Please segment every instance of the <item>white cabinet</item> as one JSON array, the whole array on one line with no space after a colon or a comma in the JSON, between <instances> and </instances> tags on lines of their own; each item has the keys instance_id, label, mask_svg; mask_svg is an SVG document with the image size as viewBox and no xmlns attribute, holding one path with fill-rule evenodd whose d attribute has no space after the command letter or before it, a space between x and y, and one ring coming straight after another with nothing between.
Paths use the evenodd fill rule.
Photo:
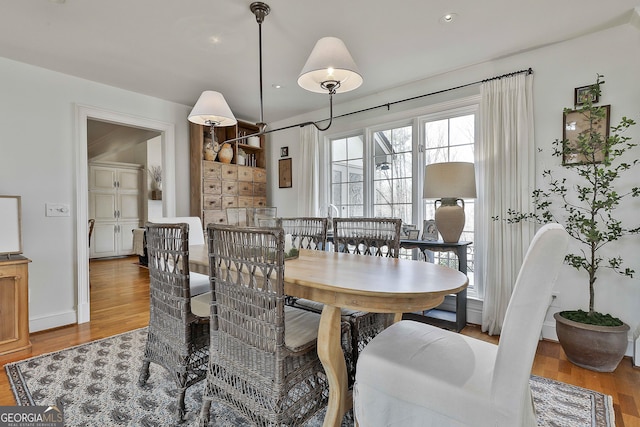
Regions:
<instances>
[{"instance_id":1,"label":"white cabinet","mask_svg":"<svg viewBox=\"0 0 640 427\"><path fill-rule=\"evenodd\" d=\"M90 163L89 168L89 217L96 219L90 247L90 258L97 258L133 254L132 230L140 226L141 213L142 165L119 163Z\"/></svg>"}]
</instances>

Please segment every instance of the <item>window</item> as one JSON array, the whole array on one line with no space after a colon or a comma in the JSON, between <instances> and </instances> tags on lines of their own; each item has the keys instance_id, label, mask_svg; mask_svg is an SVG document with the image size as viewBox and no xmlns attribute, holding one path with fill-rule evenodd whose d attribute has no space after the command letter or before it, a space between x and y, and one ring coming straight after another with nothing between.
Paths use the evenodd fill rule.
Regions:
<instances>
[{"instance_id":1,"label":"window","mask_svg":"<svg viewBox=\"0 0 640 427\"><path fill-rule=\"evenodd\" d=\"M368 216L401 218L404 224L415 224L422 236L423 220L434 219L435 209L433 201L422 199L424 171L424 166L431 163L454 161L474 162L474 152L476 137L477 99L460 108L432 112L428 115L414 117L388 125L381 125L352 132L347 136L329 138L330 188L329 200L338 208L339 216L346 217ZM465 200L466 223L461 239L474 242L474 200ZM457 257L452 253L437 253L433 253L433 261L457 269ZM475 293L473 244L468 247L468 263L467 267L470 283L470 295ZM411 257L415 252L402 250L400 256Z\"/></svg>"},{"instance_id":2,"label":"window","mask_svg":"<svg viewBox=\"0 0 640 427\"><path fill-rule=\"evenodd\" d=\"M402 127L373 132L373 160L374 164L373 185L374 196L373 201L373 212L375 217L392 217L401 218L404 223L412 223L412 127L407 125Z\"/></svg>"},{"instance_id":3,"label":"window","mask_svg":"<svg viewBox=\"0 0 640 427\"><path fill-rule=\"evenodd\" d=\"M331 143L331 202L337 207L341 217L351 217L364 216L364 143L362 135L333 140Z\"/></svg>"},{"instance_id":4,"label":"window","mask_svg":"<svg viewBox=\"0 0 640 427\"><path fill-rule=\"evenodd\" d=\"M474 162L475 132L475 114L468 114L455 117L432 120L423 120L424 132L425 164L455 161ZM474 210L475 204L473 199L465 199L464 203L465 217L465 227L460 239L464 241L474 241ZM434 262L457 269L457 258L453 253L443 252L434 254ZM468 246L467 261L467 268L470 288L474 285L474 255L473 244ZM433 219L435 215L435 202L426 199L424 209L426 219Z\"/></svg>"}]
</instances>

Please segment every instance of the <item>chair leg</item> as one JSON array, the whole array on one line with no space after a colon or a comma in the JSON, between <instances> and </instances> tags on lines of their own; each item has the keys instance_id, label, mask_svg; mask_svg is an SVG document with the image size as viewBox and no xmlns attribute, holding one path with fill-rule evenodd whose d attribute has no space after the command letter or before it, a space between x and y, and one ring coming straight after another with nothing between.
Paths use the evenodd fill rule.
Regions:
<instances>
[{"instance_id":1,"label":"chair leg","mask_svg":"<svg viewBox=\"0 0 640 427\"><path fill-rule=\"evenodd\" d=\"M178 400L177 422L180 423L184 422L184 417L186 412L185 407L185 401L186 387L184 387L179 389L180 392Z\"/></svg>"},{"instance_id":2,"label":"chair leg","mask_svg":"<svg viewBox=\"0 0 640 427\"><path fill-rule=\"evenodd\" d=\"M139 377L138 384L140 386L144 386L146 383L150 375L149 370L150 363L149 361L145 361L142 368L141 373Z\"/></svg>"},{"instance_id":3,"label":"chair leg","mask_svg":"<svg viewBox=\"0 0 640 427\"><path fill-rule=\"evenodd\" d=\"M199 418L198 425L200 427L207 427L209 426L210 418L210 414L211 398L205 396L204 398L203 396L203 401Z\"/></svg>"}]
</instances>

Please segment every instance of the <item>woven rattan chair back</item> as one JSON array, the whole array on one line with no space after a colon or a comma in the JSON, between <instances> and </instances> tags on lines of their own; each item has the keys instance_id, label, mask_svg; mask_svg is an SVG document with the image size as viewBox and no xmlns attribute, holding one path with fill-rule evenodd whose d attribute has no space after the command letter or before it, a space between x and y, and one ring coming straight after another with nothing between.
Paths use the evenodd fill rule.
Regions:
<instances>
[{"instance_id":1,"label":"woven rattan chair back","mask_svg":"<svg viewBox=\"0 0 640 427\"><path fill-rule=\"evenodd\" d=\"M400 247L400 241L401 219L387 218L334 218L333 223L334 227L333 242L335 252L348 252L357 254L392 257L398 259Z\"/></svg>"},{"instance_id":2,"label":"woven rattan chair back","mask_svg":"<svg viewBox=\"0 0 640 427\"><path fill-rule=\"evenodd\" d=\"M285 234L290 234L292 237L292 244L295 249L325 250L327 239L327 229L328 219L323 217L297 217L295 218L279 218L278 223L283 229Z\"/></svg>"},{"instance_id":3,"label":"woven rattan chair back","mask_svg":"<svg viewBox=\"0 0 640 427\"><path fill-rule=\"evenodd\" d=\"M209 224L207 228L210 256L210 269L218 322L217 335L212 335L210 363L199 426L216 425L221 421L212 420L209 425L211 400L221 401L233 407L254 424L260 426L292 426L301 425L326 403L326 383L323 369L313 345L295 354L285 346L284 265L284 233L282 228L259 228Z\"/></svg>"},{"instance_id":4,"label":"woven rattan chair back","mask_svg":"<svg viewBox=\"0 0 640 427\"><path fill-rule=\"evenodd\" d=\"M187 223L169 224L156 224L148 223L146 227L146 232L150 286L150 318L142 371L138 383L143 386L149 377L149 366L151 362L161 365L172 375L179 389L177 420L183 421L185 409L184 399L186 390L189 386L205 378L209 354L209 318L198 317L191 313L190 299L188 238L189 228Z\"/></svg>"},{"instance_id":5,"label":"woven rattan chair back","mask_svg":"<svg viewBox=\"0 0 640 427\"><path fill-rule=\"evenodd\" d=\"M334 252L348 252L356 254L398 258L400 246L401 219L381 218L333 218L334 229L333 238ZM393 323L393 315L387 314L343 310L343 319L347 319L351 326L352 353L347 360L347 365L349 384L352 385L355 380L355 368L359 354L374 337Z\"/></svg>"}]
</instances>

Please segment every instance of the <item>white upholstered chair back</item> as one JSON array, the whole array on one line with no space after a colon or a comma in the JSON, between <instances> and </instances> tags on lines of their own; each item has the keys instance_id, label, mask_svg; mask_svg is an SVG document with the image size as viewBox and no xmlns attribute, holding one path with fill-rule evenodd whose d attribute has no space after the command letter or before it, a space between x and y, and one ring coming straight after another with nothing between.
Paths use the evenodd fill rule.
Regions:
<instances>
[{"instance_id":1,"label":"white upholstered chair back","mask_svg":"<svg viewBox=\"0 0 640 427\"><path fill-rule=\"evenodd\" d=\"M156 223L168 223L172 224L179 223L187 223L189 226L189 245L194 245L205 244L204 231L203 225L201 219L198 217L165 217L163 218L157 218L149 219L149 222Z\"/></svg>"},{"instance_id":2,"label":"white upholstered chair back","mask_svg":"<svg viewBox=\"0 0 640 427\"><path fill-rule=\"evenodd\" d=\"M360 425L371 427L445 427L535 427L536 421L529 383L529 379L542 324L551 299L551 293L564 258L568 240L568 233L559 224L550 224L542 227L531 242L516 280L505 318L499 345L413 321L405 320L395 323L375 337L363 350L358 360L354 393L354 411Z\"/></svg>"},{"instance_id":3,"label":"white upholstered chair back","mask_svg":"<svg viewBox=\"0 0 640 427\"><path fill-rule=\"evenodd\" d=\"M204 232L202 223L200 217L166 217L162 218L157 218L149 219L149 222L154 223L174 224L179 223L187 223L189 227L188 240L189 238L189 246L205 244ZM190 272L190 284L191 296L194 297L207 293L210 289L209 279L208 275L198 273L194 272Z\"/></svg>"},{"instance_id":4,"label":"white upholstered chair back","mask_svg":"<svg viewBox=\"0 0 640 427\"><path fill-rule=\"evenodd\" d=\"M553 288L567 249L568 235L560 224L547 224L542 227L535 236L526 254L515 284L505 317L497 353L492 384L493 401L505 408L522 408L521 400L529 388L529 377L539 338L540 331L548 308Z\"/></svg>"}]
</instances>

